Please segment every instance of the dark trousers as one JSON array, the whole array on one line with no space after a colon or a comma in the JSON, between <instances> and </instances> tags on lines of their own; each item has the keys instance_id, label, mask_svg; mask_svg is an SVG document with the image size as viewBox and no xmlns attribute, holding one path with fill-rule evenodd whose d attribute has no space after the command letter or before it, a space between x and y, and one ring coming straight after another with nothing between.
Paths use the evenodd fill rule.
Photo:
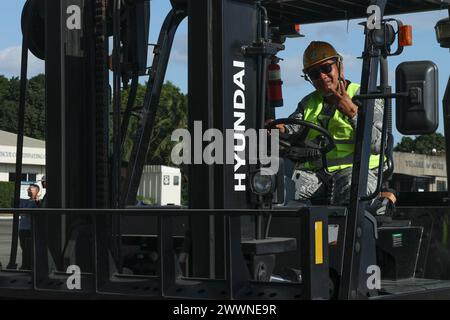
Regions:
<instances>
[{"instance_id":1,"label":"dark trousers","mask_svg":"<svg viewBox=\"0 0 450 320\"><path fill-rule=\"evenodd\" d=\"M32 235L31 230L19 230L19 236L20 244L22 252L22 264L20 269L31 270L32 266L32 254L33 250L32 241Z\"/></svg>"}]
</instances>

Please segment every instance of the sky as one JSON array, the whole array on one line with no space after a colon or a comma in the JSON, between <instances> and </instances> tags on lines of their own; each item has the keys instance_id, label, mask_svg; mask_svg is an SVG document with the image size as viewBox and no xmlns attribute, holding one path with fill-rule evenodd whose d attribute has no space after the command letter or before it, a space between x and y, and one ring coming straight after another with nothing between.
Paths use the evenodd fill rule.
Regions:
<instances>
[{"instance_id":1,"label":"sky","mask_svg":"<svg viewBox=\"0 0 450 320\"><path fill-rule=\"evenodd\" d=\"M286 49L277 55L284 60L280 62L283 87L284 106L277 109L277 118L286 117L294 111L298 103L302 98L313 90L312 86L300 77L302 66L302 54L309 43L314 40L330 41L344 58L345 75L347 79L359 83L361 79L361 72L362 60L358 58L363 50L363 28L357 24L363 20L352 20L329 23L313 24L301 26L301 32L305 37L289 39L285 43ZM395 17L405 23L413 26L413 46L405 48L402 54L388 59L389 67L389 81L395 91L395 69L400 62L407 61L432 60L439 68L439 125L438 132L443 133L442 99L450 72L448 67L449 50L440 47L436 40L434 29L436 22L448 15L447 9L425 13L401 15ZM2 9L0 13L0 29L2 33L0 39L0 73L8 78L20 75L21 37L20 17L25 0L2 0ZM183 21L176 34L167 72L166 79L178 86L183 92L187 93L187 22ZM156 43L161 25L170 9L170 0L151 0L151 19L149 43ZM30 54L28 77L44 72L44 62ZM401 140L402 135L396 129L394 134L395 144ZM149 66L152 56L150 47L149 52ZM394 128L395 126L395 102L393 102L394 108ZM146 81L145 76L140 82Z\"/></svg>"}]
</instances>

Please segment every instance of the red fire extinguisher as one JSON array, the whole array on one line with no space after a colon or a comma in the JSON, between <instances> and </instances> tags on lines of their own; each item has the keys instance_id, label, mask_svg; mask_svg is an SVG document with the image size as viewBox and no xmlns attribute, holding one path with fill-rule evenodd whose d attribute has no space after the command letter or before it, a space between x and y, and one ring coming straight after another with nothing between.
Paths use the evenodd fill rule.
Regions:
<instances>
[{"instance_id":1,"label":"red fire extinguisher","mask_svg":"<svg viewBox=\"0 0 450 320\"><path fill-rule=\"evenodd\" d=\"M281 79L280 67L278 63L280 60L277 56L272 56L271 62L268 66L268 98L270 107L279 107L283 106L282 86L283 82Z\"/></svg>"}]
</instances>

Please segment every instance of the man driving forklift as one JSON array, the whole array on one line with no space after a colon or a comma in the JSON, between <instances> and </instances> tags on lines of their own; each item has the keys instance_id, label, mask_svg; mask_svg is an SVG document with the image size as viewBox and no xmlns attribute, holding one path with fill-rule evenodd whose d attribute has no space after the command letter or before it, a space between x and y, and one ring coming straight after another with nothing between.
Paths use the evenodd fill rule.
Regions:
<instances>
[{"instance_id":1,"label":"man driving forklift","mask_svg":"<svg viewBox=\"0 0 450 320\"><path fill-rule=\"evenodd\" d=\"M325 168L321 157L313 157L305 161L296 161L292 179L295 183L295 201L311 204L327 202L334 205L348 205L350 194L352 168L356 128L358 117L358 102L351 100L355 95L359 94L360 85L345 79L344 74L343 58L330 43L319 41L312 41L306 49L303 56L304 78L314 86L315 91L309 94L300 101L296 110L289 118L308 121L327 130L335 142L335 147L326 154L326 164ZM368 180L368 194L375 191L377 183L377 174L382 133L383 99L377 99L375 103L374 117L372 129L371 152ZM280 124L276 126L282 135L295 135L301 140L317 140L321 134L316 130L295 124Z\"/></svg>"}]
</instances>

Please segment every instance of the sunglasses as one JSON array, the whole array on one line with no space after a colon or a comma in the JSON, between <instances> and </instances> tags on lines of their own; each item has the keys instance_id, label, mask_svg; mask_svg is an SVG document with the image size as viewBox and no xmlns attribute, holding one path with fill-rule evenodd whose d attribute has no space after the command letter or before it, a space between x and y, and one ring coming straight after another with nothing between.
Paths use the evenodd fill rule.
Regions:
<instances>
[{"instance_id":1,"label":"sunglasses","mask_svg":"<svg viewBox=\"0 0 450 320\"><path fill-rule=\"evenodd\" d=\"M332 66L337 62L333 62L331 63L322 65L311 70L307 72L308 77L312 80L317 80L320 76L321 73L328 74L332 71Z\"/></svg>"}]
</instances>

